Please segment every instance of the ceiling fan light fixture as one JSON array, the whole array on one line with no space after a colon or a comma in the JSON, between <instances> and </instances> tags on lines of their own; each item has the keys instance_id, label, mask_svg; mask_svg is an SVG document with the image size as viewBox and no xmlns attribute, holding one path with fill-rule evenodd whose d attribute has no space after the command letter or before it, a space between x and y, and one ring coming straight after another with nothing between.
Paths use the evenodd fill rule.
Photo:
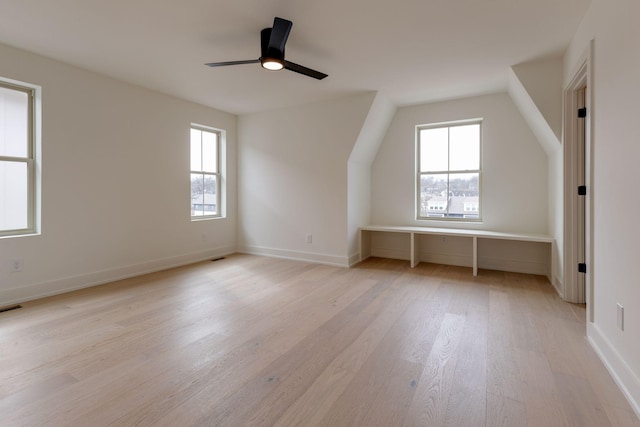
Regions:
<instances>
[{"instance_id":1,"label":"ceiling fan light fixture","mask_svg":"<svg viewBox=\"0 0 640 427\"><path fill-rule=\"evenodd\" d=\"M280 70L284 68L284 61L274 58L265 58L261 60L261 64L264 69L275 71Z\"/></svg>"}]
</instances>

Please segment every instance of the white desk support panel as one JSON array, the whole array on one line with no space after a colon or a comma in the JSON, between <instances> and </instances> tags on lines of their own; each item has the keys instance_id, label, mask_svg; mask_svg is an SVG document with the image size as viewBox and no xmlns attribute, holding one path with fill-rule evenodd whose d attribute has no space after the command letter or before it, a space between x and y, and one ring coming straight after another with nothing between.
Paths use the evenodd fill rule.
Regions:
<instances>
[{"instance_id":1,"label":"white desk support panel","mask_svg":"<svg viewBox=\"0 0 640 427\"><path fill-rule=\"evenodd\" d=\"M368 226L360 227L359 246L361 261L371 256L371 236L369 232L388 232L410 234L410 253L411 255L410 264L413 269L420 262L419 257L419 240L415 235L424 234L447 236L460 236L472 238L472 249L473 275L477 277L478 267L478 238L509 240L513 240L527 242L536 242L552 244L554 240L552 237L545 235L509 233L496 232L492 231L460 229L401 226L381 226L372 225Z\"/></svg>"}]
</instances>

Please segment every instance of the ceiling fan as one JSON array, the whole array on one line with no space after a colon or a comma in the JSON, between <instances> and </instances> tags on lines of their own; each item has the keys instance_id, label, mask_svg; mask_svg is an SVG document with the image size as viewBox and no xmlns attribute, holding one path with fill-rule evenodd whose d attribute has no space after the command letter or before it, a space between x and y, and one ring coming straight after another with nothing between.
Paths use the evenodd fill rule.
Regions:
<instances>
[{"instance_id":1,"label":"ceiling fan","mask_svg":"<svg viewBox=\"0 0 640 427\"><path fill-rule=\"evenodd\" d=\"M234 61L210 63L204 64L211 67L214 67L256 63L260 63L262 67L268 70L277 70L286 69L292 71L320 80L324 79L328 75L312 69L285 60L285 45L292 27L292 22L288 20L277 17L274 18L273 28L266 28L261 31L261 57L257 59Z\"/></svg>"}]
</instances>

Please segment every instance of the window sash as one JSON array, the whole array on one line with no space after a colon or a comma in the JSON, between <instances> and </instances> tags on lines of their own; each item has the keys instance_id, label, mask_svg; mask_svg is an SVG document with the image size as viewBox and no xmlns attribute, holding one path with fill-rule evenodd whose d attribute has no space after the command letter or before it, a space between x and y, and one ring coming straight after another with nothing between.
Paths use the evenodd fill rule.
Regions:
<instances>
[{"instance_id":1,"label":"window sash","mask_svg":"<svg viewBox=\"0 0 640 427\"><path fill-rule=\"evenodd\" d=\"M194 214L193 205L194 205L192 196L191 200L192 212L191 217L194 219L200 219L214 217L221 217L221 192L220 190L221 186L220 182L221 178L221 173L215 173L196 171L191 171L191 176L198 175L203 177L210 176L215 177L216 189L216 196L215 198L216 208L215 212L210 213L206 213L203 207L203 214L199 215ZM203 192L203 200L206 193Z\"/></svg>"},{"instance_id":2,"label":"window sash","mask_svg":"<svg viewBox=\"0 0 640 427\"><path fill-rule=\"evenodd\" d=\"M472 171L465 170L463 171L441 172L432 173L428 172L419 173L417 183L418 194L417 205L417 209L418 219L442 219L451 220L480 221L481 205L481 188L480 183L482 179L482 174L480 170ZM478 183L478 194L477 209L472 211L463 211L464 204L470 202L462 202L458 207L463 209L462 211L452 211L453 203L449 203L450 197L457 197L449 195L455 190L451 190L451 184L452 178L461 175L477 175ZM445 177L447 199L443 201L436 201L435 205L442 203L446 206L443 210L438 209L434 212L422 213L427 209L423 209L424 206L429 206L428 201L422 201L422 183L423 177L435 175Z\"/></svg>"}]
</instances>

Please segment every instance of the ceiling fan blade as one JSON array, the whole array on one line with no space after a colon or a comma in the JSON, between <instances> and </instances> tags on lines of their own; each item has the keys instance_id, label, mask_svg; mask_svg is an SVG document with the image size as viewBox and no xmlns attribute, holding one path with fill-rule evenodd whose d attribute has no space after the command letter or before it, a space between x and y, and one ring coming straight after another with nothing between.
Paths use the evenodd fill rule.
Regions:
<instances>
[{"instance_id":1,"label":"ceiling fan blade","mask_svg":"<svg viewBox=\"0 0 640 427\"><path fill-rule=\"evenodd\" d=\"M268 52L277 52L281 57L285 55L284 54L285 45L292 27L292 22L288 20L277 17L275 17L273 27L272 27L268 45Z\"/></svg>"},{"instance_id":2,"label":"ceiling fan blade","mask_svg":"<svg viewBox=\"0 0 640 427\"><path fill-rule=\"evenodd\" d=\"M266 28L262 30L261 31L261 58L269 57L267 53L269 48L269 43L272 29L270 28Z\"/></svg>"},{"instance_id":3,"label":"ceiling fan blade","mask_svg":"<svg viewBox=\"0 0 640 427\"><path fill-rule=\"evenodd\" d=\"M328 75L312 69L293 63L289 61L284 61L285 65L284 68L288 70L296 72L316 79L321 80L328 76Z\"/></svg>"},{"instance_id":4,"label":"ceiling fan blade","mask_svg":"<svg viewBox=\"0 0 640 427\"><path fill-rule=\"evenodd\" d=\"M210 67L230 66L231 65L251 64L260 62L260 59L252 59L252 60L230 61L226 62L208 63L204 64Z\"/></svg>"}]
</instances>

